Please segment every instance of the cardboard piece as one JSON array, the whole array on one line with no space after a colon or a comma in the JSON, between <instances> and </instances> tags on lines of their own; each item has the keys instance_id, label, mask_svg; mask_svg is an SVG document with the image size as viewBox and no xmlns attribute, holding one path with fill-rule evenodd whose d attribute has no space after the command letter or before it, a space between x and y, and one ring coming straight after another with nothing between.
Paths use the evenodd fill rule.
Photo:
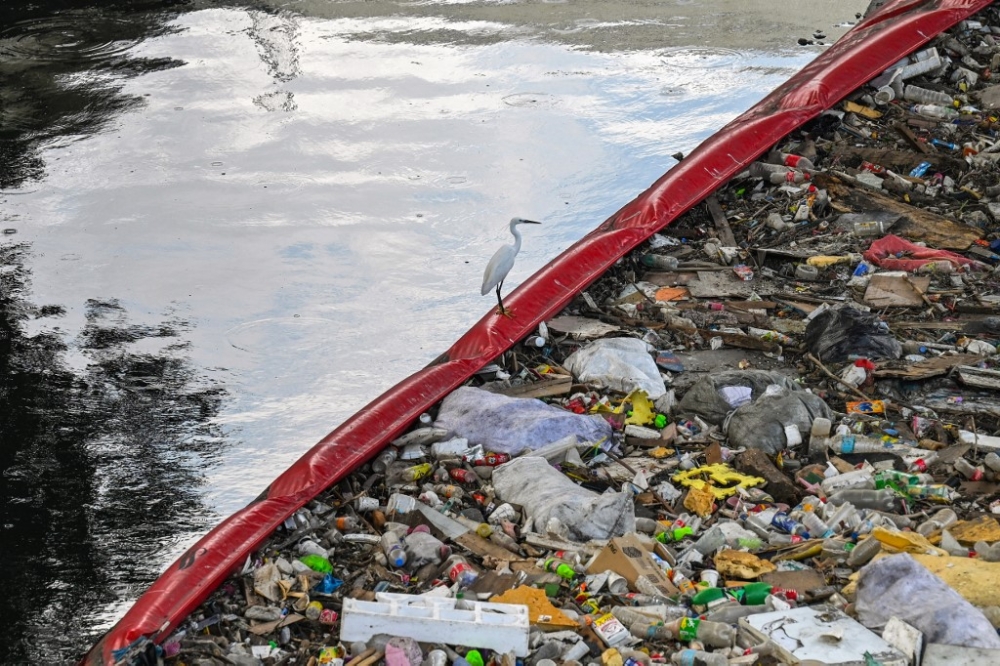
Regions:
<instances>
[{"instance_id":1,"label":"cardboard piece","mask_svg":"<svg viewBox=\"0 0 1000 666\"><path fill-rule=\"evenodd\" d=\"M924 305L922 295L926 293L929 287L930 277L916 277L910 278L888 274L876 274L871 276L864 297L865 303L874 308L893 307L920 307Z\"/></svg>"},{"instance_id":2,"label":"cardboard piece","mask_svg":"<svg viewBox=\"0 0 1000 666\"><path fill-rule=\"evenodd\" d=\"M887 361L878 363L874 375L878 378L888 377L912 380L920 380L945 375L953 368L957 366L975 363L982 360L982 356L970 354L958 354L960 355L933 357L913 363L908 363L903 367L891 367L899 364L899 362Z\"/></svg>"},{"instance_id":3,"label":"cardboard piece","mask_svg":"<svg viewBox=\"0 0 1000 666\"><path fill-rule=\"evenodd\" d=\"M548 599L544 590L523 585L497 596L489 598L491 603L517 604L527 606L530 624L546 630L576 629L578 624L553 605Z\"/></svg>"},{"instance_id":4,"label":"cardboard piece","mask_svg":"<svg viewBox=\"0 0 1000 666\"><path fill-rule=\"evenodd\" d=\"M825 577L817 571L810 569L795 571L777 571L765 574L761 577L762 581L782 589L793 589L802 597L809 592L824 587L826 583Z\"/></svg>"},{"instance_id":5,"label":"cardboard piece","mask_svg":"<svg viewBox=\"0 0 1000 666\"><path fill-rule=\"evenodd\" d=\"M625 578L631 590L642 593L652 593L667 597L680 593L664 571L652 558L644 545L634 533L611 539L607 546L590 562L587 569L588 573L598 573L608 570L614 571Z\"/></svg>"}]
</instances>

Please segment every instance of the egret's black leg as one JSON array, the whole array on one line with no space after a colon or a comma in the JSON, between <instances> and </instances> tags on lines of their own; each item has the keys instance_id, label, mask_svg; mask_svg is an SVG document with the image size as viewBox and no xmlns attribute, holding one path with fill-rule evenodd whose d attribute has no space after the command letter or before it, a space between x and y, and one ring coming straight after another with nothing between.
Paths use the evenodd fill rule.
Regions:
<instances>
[{"instance_id":1,"label":"egret's black leg","mask_svg":"<svg viewBox=\"0 0 1000 666\"><path fill-rule=\"evenodd\" d=\"M502 301L501 292L503 281L502 279L496 288L496 294L498 302L498 312L503 315L506 314Z\"/></svg>"}]
</instances>

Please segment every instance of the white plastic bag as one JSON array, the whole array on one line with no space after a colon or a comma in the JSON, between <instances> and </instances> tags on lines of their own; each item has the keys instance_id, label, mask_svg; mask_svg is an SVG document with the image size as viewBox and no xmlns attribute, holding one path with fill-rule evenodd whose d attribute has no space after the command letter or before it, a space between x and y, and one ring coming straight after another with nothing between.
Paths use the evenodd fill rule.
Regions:
<instances>
[{"instance_id":1,"label":"white plastic bag","mask_svg":"<svg viewBox=\"0 0 1000 666\"><path fill-rule=\"evenodd\" d=\"M666 388L657 367L650 354L651 350L647 342L633 338L605 338L594 341L566 358L564 365L580 382L593 384L627 394L636 389L643 389L650 399L654 401L666 393Z\"/></svg>"},{"instance_id":2,"label":"white plastic bag","mask_svg":"<svg viewBox=\"0 0 1000 666\"><path fill-rule=\"evenodd\" d=\"M472 445L480 445L487 451L514 454L537 449L572 436L583 442L595 442L612 437L612 427L600 416L579 415L545 403L538 399L512 398L473 387L459 387L443 400L435 425L469 441Z\"/></svg>"},{"instance_id":3,"label":"white plastic bag","mask_svg":"<svg viewBox=\"0 0 1000 666\"><path fill-rule=\"evenodd\" d=\"M546 534L551 533L576 541L586 541L592 539L607 539L635 531L635 517L632 495L619 492L599 494L579 486L551 466L543 457L520 457L495 468L492 478L494 488L500 500L521 505L534 523L534 531Z\"/></svg>"}]
</instances>

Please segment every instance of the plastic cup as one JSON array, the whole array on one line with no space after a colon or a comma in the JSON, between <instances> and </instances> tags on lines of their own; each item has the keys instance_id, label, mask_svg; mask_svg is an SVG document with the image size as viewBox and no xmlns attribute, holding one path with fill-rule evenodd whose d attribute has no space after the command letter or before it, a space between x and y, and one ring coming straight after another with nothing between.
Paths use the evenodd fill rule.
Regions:
<instances>
[{"instance_id":1,"label":"plastic cup","mask_svg":"<svg viewBox=\"0 0 1000 666\"><path fill-rule=\"evenodd\" d=\"M709 587L717 587L720 575L718 571L709 569L701 571L699 579Z\"/></svg>"}]
</instances>

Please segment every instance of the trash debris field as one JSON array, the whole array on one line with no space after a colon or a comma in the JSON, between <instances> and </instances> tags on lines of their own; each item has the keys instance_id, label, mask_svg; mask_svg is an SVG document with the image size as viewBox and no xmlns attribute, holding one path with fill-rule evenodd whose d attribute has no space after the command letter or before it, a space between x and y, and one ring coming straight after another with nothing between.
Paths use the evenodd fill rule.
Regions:
<instances>
[{"instance_id":1,"label":"trash debris field","mask_svg":"<svg viewBox=\"0 0 1000 666\"><path fill-rule=\"evenodd\" d=\"M995 3L942 33L779 141L695 206L611 266L560 310L424 413L388 446L293 513L181 622L153 640L143 636L113 653L118 663L398 666L569 665L884 664L1000 663L1000 356L1000 80L1000 11Z\"/></svg>"}]
</instances>

